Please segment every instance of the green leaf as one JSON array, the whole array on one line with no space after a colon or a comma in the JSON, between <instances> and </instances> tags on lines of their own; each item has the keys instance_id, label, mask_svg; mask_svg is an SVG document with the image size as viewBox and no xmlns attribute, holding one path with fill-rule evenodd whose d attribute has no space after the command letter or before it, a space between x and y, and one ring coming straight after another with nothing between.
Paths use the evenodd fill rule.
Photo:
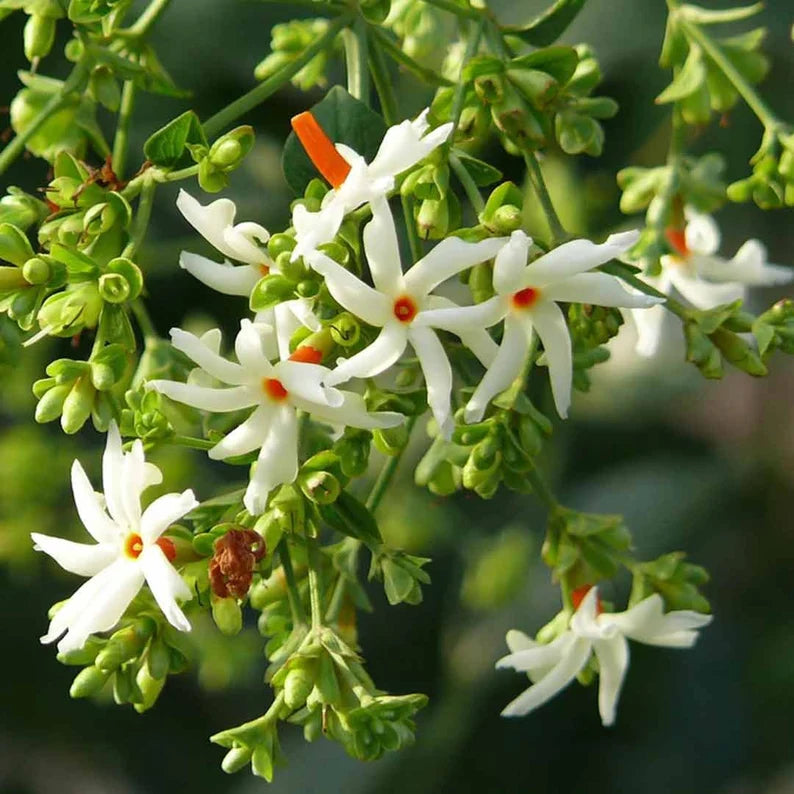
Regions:
<instances>
[{"instance_id":1,"label":"green leaf","mask_svg":"<svg viewBox=\"0 0 794 794\"><path fill-rule=\"evenodd\" d=\"M763 10L763 3L759 2L752 5L725 9L708 9L697 5L683 4L675 12L691 22L704 25L726 23L743 20L751 17Z\"/></svg>"},{"instance_id":2,"label":"green leaf","mask_svg":"<svg viewBox=\"0 0 794 794\"><path fill-rule=\"evenodd\" d=\"M557 0L554 4L527 24L519 27L509 27L504 30L520 38L525 42L536 47L543 47L553 44L566 30L585 5L586 0Z\"/></svg>"},{"instance_id":3,"label":"green leaf","mask_svg":"<svg viewBox=\"0 0 794 794\"><path fill-rule=\"evenodd\" d=\"M360 540L368 544L381 545L382 539L376 521L364 504L346 491L342 491L335 503L324 505L317 505L318 512L329 526L340 533Z\"/></svg>"},{"instance_id":4,"label":"green leaf","mask_svg":"<svg viewBox=\"0 0 794 794\"><path fill-rule=\"evenodd\" d=\"M533 69L542 71L554 78L557 82L563 85L569 81L573 75L579 62L579 57L573 47L557 45L538 50L532 53L513 59L508 66L509 69L519 68L524 69Z\"/></svg>"},{"instance_id":5,"label":"green leaf","mask_svg":"<svg viewBox=\"0 0 794 794\"><path fill-rule=\"evenodd\" d=\"M482 187L490 185L500 180L503 175L501 171L493 166L458 149L454 149L454 153L457 157L462 165L472 178L477 186Z\"/></svg>"},{"instance_id":6,"label":"green leaf","mask_svg":"<svg viewBox=\"0 0 794 794\"><path fill-rule=\"evenodd\" d=\"M706 78L706 68L700 51L692 47L682 68L663 92L657 96L655 102L661 104L679 101L695 93L703 84Z\"/></svg>"},{"instance_id":7,"label":"green leaf","mask_svg":"<svg viewBox=\"0 0 794 794\"><path fill-rule=\"evenodd\" d=\"M208 146L207 140L202 129L200 121L194 111L188 110L151 135L144 145L144 153L147 159L156 165L168 168L174 168L185 155L188 144Z\"/></svg>"},{"instance_id":8,"label":"green leaf","mask_svg":"<svg viewBox=\"0 0 794 794\"><path fill-rule=\"evenodd\" d=\"M382 117L373 111L364 103L353 97L345 90L339 86L335 86L327 94L325 98L311 108L311 112L330 140L347 145L369 161L375 156L386 131L386 125ZM297 195L302 195L310 181L316 178L318 173L294 132L288 136L283 150L282 165L287 182Z\"/></svg>"}]
</instances>

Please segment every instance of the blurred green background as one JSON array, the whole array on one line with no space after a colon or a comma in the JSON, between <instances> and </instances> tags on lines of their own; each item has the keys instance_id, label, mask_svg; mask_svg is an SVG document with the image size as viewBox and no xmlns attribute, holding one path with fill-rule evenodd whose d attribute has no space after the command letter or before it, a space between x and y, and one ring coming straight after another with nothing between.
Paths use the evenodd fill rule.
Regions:
<instances>
[{"instance_id":1,"label":"blurred green background","mask_svg":"<svg viewBox=\"0 0 794 794\"><path fill-rule=\"evenodd\" d=\"M794 792L794 614L791 609L794 574L794 402L794 365L780 356L764 381L731 372L722 382L707 383L682 360L682 346L672 327L668 347L650 364L632 355L632 330L625 327L613 348L613 359L597 372L591 395L576 395L571 421L558 426L543 462L564 503L586 511L624 512L642 558L681 548L713 573L707 592L717 618L691 653L632 647L632 661L615 728L604 730L598 720L595 689L575 686L523 721L502 721L498 711L525 686L525 678L492 670L508 627L533 632L558 610L558 593L538 559L545 516L531 499L501 492L489 503L467 494L443 501L413 487L409 459L401 467L402 479L381 510L384 533L397 545L432 558L432 583L421 606L389 608L377 586L371 589L376 612L360 617L360 642L377 685L394 693L426 692L432 704L420 717L416 747L364 766L327 741L306 745L298 729L281 731L289 766L278 770L272 792L363 794L464 792L713 792L735 794ZM29 531L68 535L79 531L67 483L70 462L79 455L98 486L100 437L88 427L75 439L33 424L30 387L48 361L70 351L43 342L2 372L0 423L0 577L2 641L0 669L0 793L257 792L268 785L243 773L227 778L218 767L223 753L206 741L209 734L259 715L268 703L261 644L253 627L231 641L200 625L195 633L207 659L197 674L171 678L157 707L143 716L111 704L69 700L68 687L76 670L57 664L52 648L39 645L49 605L73 592L76 579L30 549ZM665 154L667 111L651 102L668 78L655 66L666 15L662 0L590 0L565 41L592 43L603 62L604 93L619 100L622 113L608 123L604 158L547 162L555 198L570 229L599 236L620 223L614 174L623 165L660 163ZM204 117L252 86L252 68L267 53L271 25L306 12L298 6L227 0L175 0L154 36L160 53L179 84L196 92L190 103L142 96L133 133L133 152L151 131L191 104ZM174 208L175 187L159 191L149 242L141 255L157 327L216 322L230 332L245 308L241 301L212 293L177 268L179 249L205 250ZM250 116L259 142L227 194L239 202L241 216L277 230L287 223L289 199L278 160L291 115L317 99L288 87ZM747 236L765 240L773 262L794 264L792 210L764 213L751 206L732 206L719 215L729 256ZM794 49L790 40L792 0L769 0L763 16L773 68L763 90L784 118L794 119ZM739 108L724 128L705 129L693 145L698 152L717 147L727 156L730 179L744 176L761 131L749 113ZM233 473L195 453L172 451L157 456L172 491L192 485L202 499L217 493ZM13 16L0 25L0 105L16 92L23 19ZM18 162L6 182L31 188L46 183L46 164ZM404 115L416 113L429 99L421 86L404 76L399 83ZM500 0L505 19L527 18L544 3ZM494 152L507 177L522 180L518 164ZM620 581L605 594L620 603L628 585ZM752 298L767 307L779 294L764 290Z\"/></svg>"}]
</instances>

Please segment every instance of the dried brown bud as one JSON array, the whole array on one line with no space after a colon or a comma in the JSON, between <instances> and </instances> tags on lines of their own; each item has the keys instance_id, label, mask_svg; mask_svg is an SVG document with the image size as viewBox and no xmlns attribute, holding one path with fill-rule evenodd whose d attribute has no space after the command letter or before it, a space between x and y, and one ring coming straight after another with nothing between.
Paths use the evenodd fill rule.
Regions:
<instances>
[{"instance_id":1,"label":"dried brown bud","mask_svg":"<svg viewBox=\"0 0 794 794\"><path fill-rule=\"evenodd\" d=\"M209 563L209 577L212 590L219 598L233 597L242 599L250 589L254 566L266 555L266 546L262 537L251 529L231 529L213 543L214 554Z\"/></svg>"}]
</instances>

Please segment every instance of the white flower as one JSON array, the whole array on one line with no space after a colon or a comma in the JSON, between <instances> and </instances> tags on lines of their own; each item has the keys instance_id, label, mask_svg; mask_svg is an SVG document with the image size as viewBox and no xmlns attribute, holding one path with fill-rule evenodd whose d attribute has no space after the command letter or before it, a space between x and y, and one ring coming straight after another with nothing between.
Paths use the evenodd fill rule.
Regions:
<instances>
[{"instance_id":1,"label":"white flower","mask_svg":"<svg viewBox=\"0 0 794 794\"><path fill-rule=\"evenodd\" d=\"M654 278L645 278L650 284L666 294L673 288L697 309L709 309L747 297L747 286L772 285L786 283L794 279L794 269L768 264L766 248L756 238L746 241L730 261L717 255L720 243L720 231L712 217L686 209L687 224L683 232L671 229L667 231L668 242L675 253L661 257L662 273ZM659 307L643 312L631 311L638 333L636 351L642 355L651 356L658 350L664 317L664 309Z\"/></svg>"},{"instance_id":2,"label":"white flower","mask_svg":"<svg viewBox=\"0 0 794 794\"><path fill-rule=\"evenodd\" d=\"M555 404L561 417L566 418L571 399L572 375L572 346L564 314L555 302L578 302L605 306L646 307L659 303L660 299L629 292L616 277L600 272L586 272L626 251L638 239L635 231L610 236L605 243L598 245L584 239L569 241L526 265L531 240L523 231L515 231L496 257L493 280L496 295L478 305L453 309L442 309L425 313L421 321L457 334L492 326L505 319L504 333L498 352L466 407L465 416L467 422L480 421L490 400L505 389L518 377L527 358L533 332L537 334L543 346Z\"/></svg>"},{"instance_id":3,"label":"white flower","mask_svg":"<svg viewBox=\"0 0 794 794\"><path fill-rule=\"evenodd\" d=\"M130 451L124 454L118 427L110 423L103 460L104 497L95 493L79 461L74 461L71 474L75 503L82 523L97 543L93 545L79 543L31 532L36 549L48 553L63 569L89 578L56 613L42 642L53 642L66 632L58 645L58 650L63 653L82 648L90 634L109 630L115 626L145 581L170 624L179 630L189 631L191 627L176 600L189 600L193 594L171 564L175 553L173 543L162 535L169 526L199 505L192 491L168 494L155 499L142 513L141 494L147 488L162 481L160 469L144 460L143 446L139 439L134 442Z\"/></svg>"},{"instance_id":4,"label":"white flower","mask_svg":"<svg viewBox=\"0 0 794 794\"><path fill-rule=\"evenodd\" d=\"M296 231L297 244L292 257L306 256L319 246L332 240L338 231L345 215L364 204L387 196L395 187L396 177L422 160L447 140L454 126L449 122L429 132L427 117L429 110L425 109L414 121L406 120L388 129L373 160L369 163L351 148L341 143L333 144L310 112L301 113L292 120L292 125L312 162L333 188L325 197L320 212L311 212L299 203L293 211L293 225Z\"/></svg>"},{"instance_id":5,"label":"white flower","mask_svg":"<svg viewBox=\"0 0 794 794\"><path fill-rule=\"evenodd\" d=\"M626 611L619 613L600 613L597 587L591 587L570 620L569 628L548 644L538 643L519 631L510 631L507 636L507 643L511 653L496 662L496 668L510 668L527 673L533 684L501 711L503 716L522 716L537 708L565 688L585 666L595 652L599 668L599 710L602 722L606 727L614 723L618 699L629 662L628 638L649 645L676 648L690 648L698 637L697 630L709 624L713 617L689 610L680 610L663 613L663 599L657 594L653 594Z\"/></svg>"},{"instance_id":6,"label":"white flower","mask_svg":"<svg viewBox=\"0 0 794 794\"><path fill-rule=\"evenodd\" d=\"M259 450L258 461L244 497L244 504L251 514L260 514L265 510L269 492L279 485L293 481L298 474L298 410L306 411L320 421L367 429L391 427L403 421L403 415L388 412L368 413L363 398L358 394L325 387L322 383L330 371L321 365L286 359L272 364L265 352L272 331L271 327L243 320L235 342L236 363L221 357L213 346L193 335L178 328L171 329L172 345L191 358L205 373L231 388L214 388L202 385L164 380L152 380L146 385L179 402L210 412L227 412L255 408L249 417L208 451L210 458L218 460Z\"/></svg>"},{"instance_id":7,"label":"white flower","mask_svg":"<svg viewBox=\"0 0 794 794\"><path fill-rule=\"evenodd\" d=\"M398 360L410 342L418 358L425 378L430 407L442 433L449 437L454 426L451 416L452 369L431 322L423 322L427 310L443 308L453 313L460 310L452 301L430 294L440 283L463 270L493 257L505 243L505 238L494 238L471 244L453 236L445 239L406 272L402 271L394 221L386 199L380 198L372 203L373 217L363 230L363 245L373 282L373 288L321 252L315 252L308 257L309 264L324 277L327 288L338 303L368 324L382 328L380 334L371 345L348 359L341 359L326 381L330 386L342 383L353 377L366 378L382 373ZM468 327L456 332L466 345L488 366L496 354L496 345L484 329Z\"/></svg>"},{"instance_id":8,"label":"white flower","mask_svg":"<svg viewBox=\"0 0 794 794\"><path fill-rule=\"evenodd\" d=\"M223 197L204 206L184 190L180 190L176 203L183 216L209 243L225 256L243 263L243 266L235 266L227 259L220 263L199 255L185 251L180 254L180 266L206 285L223 294L249 297L254 287L261 278L271 273L278 274L278 269L263 248L270 236L265 228L253 222L234 223L237 208L232 201ZM287 357L290 338L297 328L304 325L314 331L320 330L320 323L312 312L310 302L304 299L294 299L256 314L256 321L275 326L280 353Z\"/></svg>"}]
</instances>

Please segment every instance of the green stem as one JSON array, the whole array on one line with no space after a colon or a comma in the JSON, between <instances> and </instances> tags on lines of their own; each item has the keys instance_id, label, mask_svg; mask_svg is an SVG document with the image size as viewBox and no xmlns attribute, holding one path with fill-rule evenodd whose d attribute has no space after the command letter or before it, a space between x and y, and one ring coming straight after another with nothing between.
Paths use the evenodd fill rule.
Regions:
<instances>
[{"instance_id":1,"label":"green stem","mask_svg":"<svg viewBox=\"0 0 794 794\"><path fill-rule=\"evenodd\" d=\"M376 40L375 45L381 47L395 62L404 67L420 79L432 85L451 86L453 83L433 70L425 67L418 63L404 52L385 32L374 26L370 26L369 30L372 37Z\"/></svg>"},{"instance_id":2,"label":"green stem","mask_svg":"<svg viewBox=\"0 0 794 794\"><path fill-rule=\"evenodd\" d=\"M175 435L163 440L166 443L195 449L208 450L215 446L215 443L204 439L181 435Z\"/></svg>"},{"instance_id":3,"label":"green stem","mask_svg":"<svg viewBox=\"0 0 794 794\"><path fill-rule=\"evenodd\" d=\"M126 163L129 129L135 102L136 86L132 80L124 82L116 131L113 144L112 157L112 164L113 170L119 180L123 180Z\"/></svg>"},{"instance_id":4,"label":"green stem","mask_svg":"<svg viewBox=\"0 0 794 794\"><path fill-rule=\"evenodd\" d=\"M685 34L702 48L728 79L766 129L770 129L779 126L781 122L772 110L759 95L755 89L745 78L725 54L719 45L701 30L700 26L681 19L681 24Z\"/></svg>"},{"instance_id":5,"label":"green stem","mask_svg":"<svg viewBox=\"0 0 794 794\"><path fill-rule=\"evenodd\" d=\"M357 16L354 21L353 26L344 30L343 34L346 64L348 92L354 97L369 105L369 95L368 42L366 21L361 16Z\"/></svg>"},{"instance_id":6,"label":"green stem","mask_svg":"<svg viewBox=\"0 0 794 794\"><path fill-rule=\"evenodd\" d=\"M294 625L307 625L307 618L300 595L295 576L287 541L284 537L280 542L277 549L284 573L287 590L287 596Z\"/></svg>"},{"instance_id":7,"label":"green stem","mask_svg":"<svg viewBox=\"0 0 794 794\"><path fill-rule=\"evenodd\" d=\"M150 220L157 183L151 178L144 180L139 199L131 239L123 251L122 256L133 259L145 237Z\"/></svg>"},{"instance_id":8,"label":"green stem","mask_svg":"<svg viewBox=\"0 0 794 794\"><path fill-rule=\"evenodd\" d=\"M153 0L129 30L129 33L140 38L146 36L161 15L170 4L171 0Z\"/></svg>"},{"instance_id":9,"label":"green stem","mask_svg":"<svg viewBox=\"0 0 794 794\"><path fill-rule=\"evenodd\" d=\"M537 158L533 152L526 152L524 157L533 185L548 223L552 237L552 246L561 242L566 238L567 234L556 212L539 164Z\"/></svg>"},{"instance_id":10,"label":"green stem","mask_svg":"<svg viewBox=\"0 0 794 794\"><path fill-rule=\"evenodd\" d=\"M266 100L286 83L317 55L329 47L339 31L346 27L353 17L352 12L339 17L330 24L328 30L294 60L273 75L251 90L216 113L203 124L204 133L210 138L215 137L234 121Z\"/></svg>"},{"instance_id":11,"label":"green stem","mask_svg":"<svg viewBox=\"0 0 794 794\"><path fill-rule=\"evenodd\" d=\"M365 505L369 512L374 514L381 502L389 485L390 485L407 445L398 454L393 456L388 459L379 473L370 493L367 498ZM407 420L406 426L409 438L417 420L414 415Z\"/></svg>"},{"instance_id":12,"label":"green stem","mask_svg":"<svg viewBox=\"0 0 794 794\"><path fill-rule=\"evenodd\" d=\"M428 4L453 14L459 17L470 19L479 19L483 18L483 12L475 9L467 5L465 6L459 5L451 0L423 0Z\"/></svg>"},{"instance_id":13,"label":"green stem","mask_svg":"<svg viewBox=\"0 0 794 794\"><path fill-rule=\"evenodd\" d=\"M90 72L88 66L82 62L76 65L58 93L52 95L45 105L34 118L23 132L16 135L5 147L0 154L0 174L4 173L24 150L27 143L53 115L73 101L75 95L82 92L87 84Z\"/></svg>"},{"instance_id":14,"label":"green stem","mask_svg":"<svg viewBox=\"0 0 794 794\"><path fill-rule=\"evenodd\" d=\"M317 542L314 538L306 538L308 554L308 581L310 601L311 619L311 626L314 631L319 630L323 622L321 604L320 563Z\"/></svg>"},{"instance_id":15,"label":"green stem","mask_svg":"<svg viewBox=\"0 0 794 794\"><path fill-rule=\"evenodd\" d=\"M665 300L664 307L682 319L687 319L689 314L688 308L683 304L657 289L646 283L625 266L618 263L611 263L599 267L601 271L614 275L645 294L655 297L661 298Z\"/></svg>"},{"instance_id":16,"label":"green stem","mask_svg":"<svg viewBox=\"0 0 794 794\"><path fill-rule=\"evenodd\" d=\"M159 336L147 308L141 298L138 298L130 303L130 308L144 336L144 340L157 340Z\"/></svg>"},{"instance_id":17,"label":"green stem","mask_svg":"<svg viewBox=\"0 0 794 794\"><path fill-rule=\"evenodd\" d=\"M455 132L458 126L464 105L466 90L466 84L460 75L458 80L453 98L451 117L453 125L453 131L450 136L450 141L454 139ZM472 34L468 35L467 44L462 63L465 65L475 56L478 50L486 24L484 16L478 22ZM469 29L465 33L470 33Z\"/></svg>"},{"instance_id":18,"label":"green stem","mask_svg":"<svg viewBox=\"0 0 794 794\"><path fill-rule=\"evenodd\" d=\"M452 152L449 157L449 162L452 169L456 175L468 198L476 214L480 214L485 209L485 202L475 182L467 170L456 155Z\"/></svg>"}]
</instances>

